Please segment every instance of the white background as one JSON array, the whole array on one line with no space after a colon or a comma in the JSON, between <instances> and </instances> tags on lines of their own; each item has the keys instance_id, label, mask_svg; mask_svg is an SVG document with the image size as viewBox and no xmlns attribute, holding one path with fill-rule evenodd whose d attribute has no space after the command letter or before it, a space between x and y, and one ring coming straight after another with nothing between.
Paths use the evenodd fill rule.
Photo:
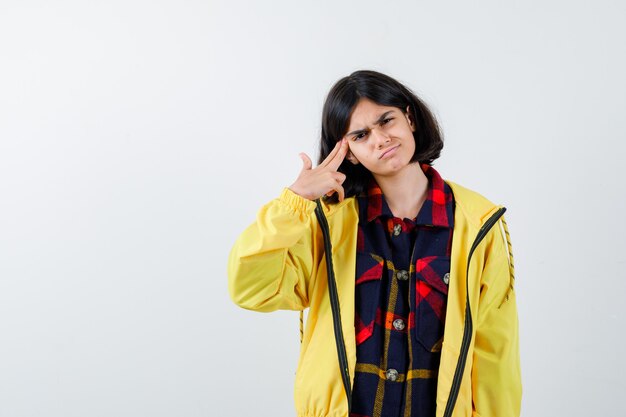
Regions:
<instances>
[{"instance_id":1,"label":"white background","mask_svg":"<svg viewBox=\"0 0 626 417\"><path fill-rule=\"evenodd\" d=\"M90 417L107 416L294 416L293 385L299 346L298 312L254 313L237 308L228 298L226 270L227 253L239 233L253 220L258 208L294 181L301 166L297 153L303 150L316 159L322 103L333 82L359 68L386 72L409 86L430 105L444 128L445 148L434 165L445 179L453 180L506 207L516 265L524 391L523 416L623 416L625 357L625 250L624 142L626 138L626 7L623 1L424 2L414 1L15 1L0 1L0 416Z\"/></svg>"}]
</instances>

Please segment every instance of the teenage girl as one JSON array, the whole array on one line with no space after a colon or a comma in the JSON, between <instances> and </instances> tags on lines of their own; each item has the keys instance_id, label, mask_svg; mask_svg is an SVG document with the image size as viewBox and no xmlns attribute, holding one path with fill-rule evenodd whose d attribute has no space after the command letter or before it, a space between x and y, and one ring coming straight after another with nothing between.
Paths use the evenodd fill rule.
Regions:
<instances>
[{"instance_id":1,"label":"teenage girl","mask_svg":"<svg viewBox=\"0 0 626 417\"><path fill-rule=\"evenodd\" d=\"M305 329L301 329L301 348L295 383L295 403L298 416L314 417L520 416L521 382L512 248L502 206L493 203L480 194L442 177L432 165L444 146L436 120L423 101L397 80L375 71L357 71L339 80L330 90L323 108L319 161L316 167L305 153L300 155L304 166L294 182L259 210L256 220L239 236L230 253L228 267L230 296L237 305L254 311L309 310Z\"/></svg>"}]
</instances>

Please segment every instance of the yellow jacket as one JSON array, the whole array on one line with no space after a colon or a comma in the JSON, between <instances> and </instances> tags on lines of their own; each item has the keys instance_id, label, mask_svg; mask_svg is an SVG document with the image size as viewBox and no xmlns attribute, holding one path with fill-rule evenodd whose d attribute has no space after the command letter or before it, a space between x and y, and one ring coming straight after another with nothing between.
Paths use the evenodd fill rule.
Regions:
<instances>
[{"instance_id":1,"label":"yellow jacket","mask_svg":"<svg viewBox=\"0 0 626 417\"><path fill-rule=\"evenodd\" d=\"M477 416L488 417L520 416L521 376L519 358L518 324L514 284L513 254L506 223L502 214L507 209L494 204L478 193L445 179L451 188L455 199L454 229L445 327L438 378L437 403L437 417ZM299 196L285 187L279 197L260 208L255 222L240 235L230 253L228 264L229 293L235 303L245 309L268 312L280 309L301 311L309 307L296 374L294 397L298 417L348 417L348 395L343 385L334 333L330 304L322 233L315 214L316 203ZM329 225L334 268L351 385L355 374L356 350L354 319L354 300L358 215L357 200L352 196L337 204L321 204Z\"/></svg>"}]
</instances>

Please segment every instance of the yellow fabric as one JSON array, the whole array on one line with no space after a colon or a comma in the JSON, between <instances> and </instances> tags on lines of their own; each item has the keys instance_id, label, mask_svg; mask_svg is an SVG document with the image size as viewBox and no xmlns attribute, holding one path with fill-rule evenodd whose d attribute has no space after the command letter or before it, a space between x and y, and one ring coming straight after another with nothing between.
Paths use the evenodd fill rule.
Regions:
<instances>
[{"instance_id":1,"label":"yellow fabric","mask_svg":"<svg viewBox=\"0 0 626 417\"><path fill-rule=\"evenodd\" d=\"M258 212L256 221L239 236L230 253L228 264L229 294L235 303L245 309L266 312L280 309L301 311L309 307L297 368L294 394L296 410L299 417L348 417L348 405L338 362L328 290L322 235L314 212L316 204L285 188L277 198L264 205ZM452 416L519 417L522 390L519 358L518 323L514 286L512 248L503 216L474 250L469 267L469 293L473 327L473 333L457 400ZM443 416L450 391L463 336L466 295L466 270L470 248L482 224L500 207L478 193L446 179L453 192L456 204L451 259L451 267L444 338L440 368L438 374L437 417ZM354 319L354 297L358 208L355 198L349 198L337 204L323 205L331 233L334 266L341 312L341 318L352 384L356 362L356 349Z\"/></svg>"}]
</instances>

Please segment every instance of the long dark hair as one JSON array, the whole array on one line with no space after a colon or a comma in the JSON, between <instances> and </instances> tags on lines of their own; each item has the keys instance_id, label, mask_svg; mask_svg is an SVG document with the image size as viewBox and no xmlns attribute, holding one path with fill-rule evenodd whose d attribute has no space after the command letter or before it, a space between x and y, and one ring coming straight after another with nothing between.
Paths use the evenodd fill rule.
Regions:
<instances>
[{"instance_id":1,"label":"long dark hair","mask_svg":"<svg viewBox=\"0 0 626 417\"><path fill-rule=\"evenodd\" d=\"M416 162L430 164L438 158L443 147L443 139L438 123L424 102L417 97L411 90L396 80L384 74L370 70L359 70L337 81L328 93L322 112L322 126L318 164L326 158L340 139L347 133L352 112L361 98L366 98L380 105L398 107L404 114L408 105L412 118L416 125L414 136L416 147L411 163ZM365 190L372 175L362 164L354 165L345 158L338 170L346 175L346 179L343 184L346 198L359 194ZM324 197L325 201L332 203L338 202L338 196L335 192L331 197Z\"/></svg>"}]
</instances>

